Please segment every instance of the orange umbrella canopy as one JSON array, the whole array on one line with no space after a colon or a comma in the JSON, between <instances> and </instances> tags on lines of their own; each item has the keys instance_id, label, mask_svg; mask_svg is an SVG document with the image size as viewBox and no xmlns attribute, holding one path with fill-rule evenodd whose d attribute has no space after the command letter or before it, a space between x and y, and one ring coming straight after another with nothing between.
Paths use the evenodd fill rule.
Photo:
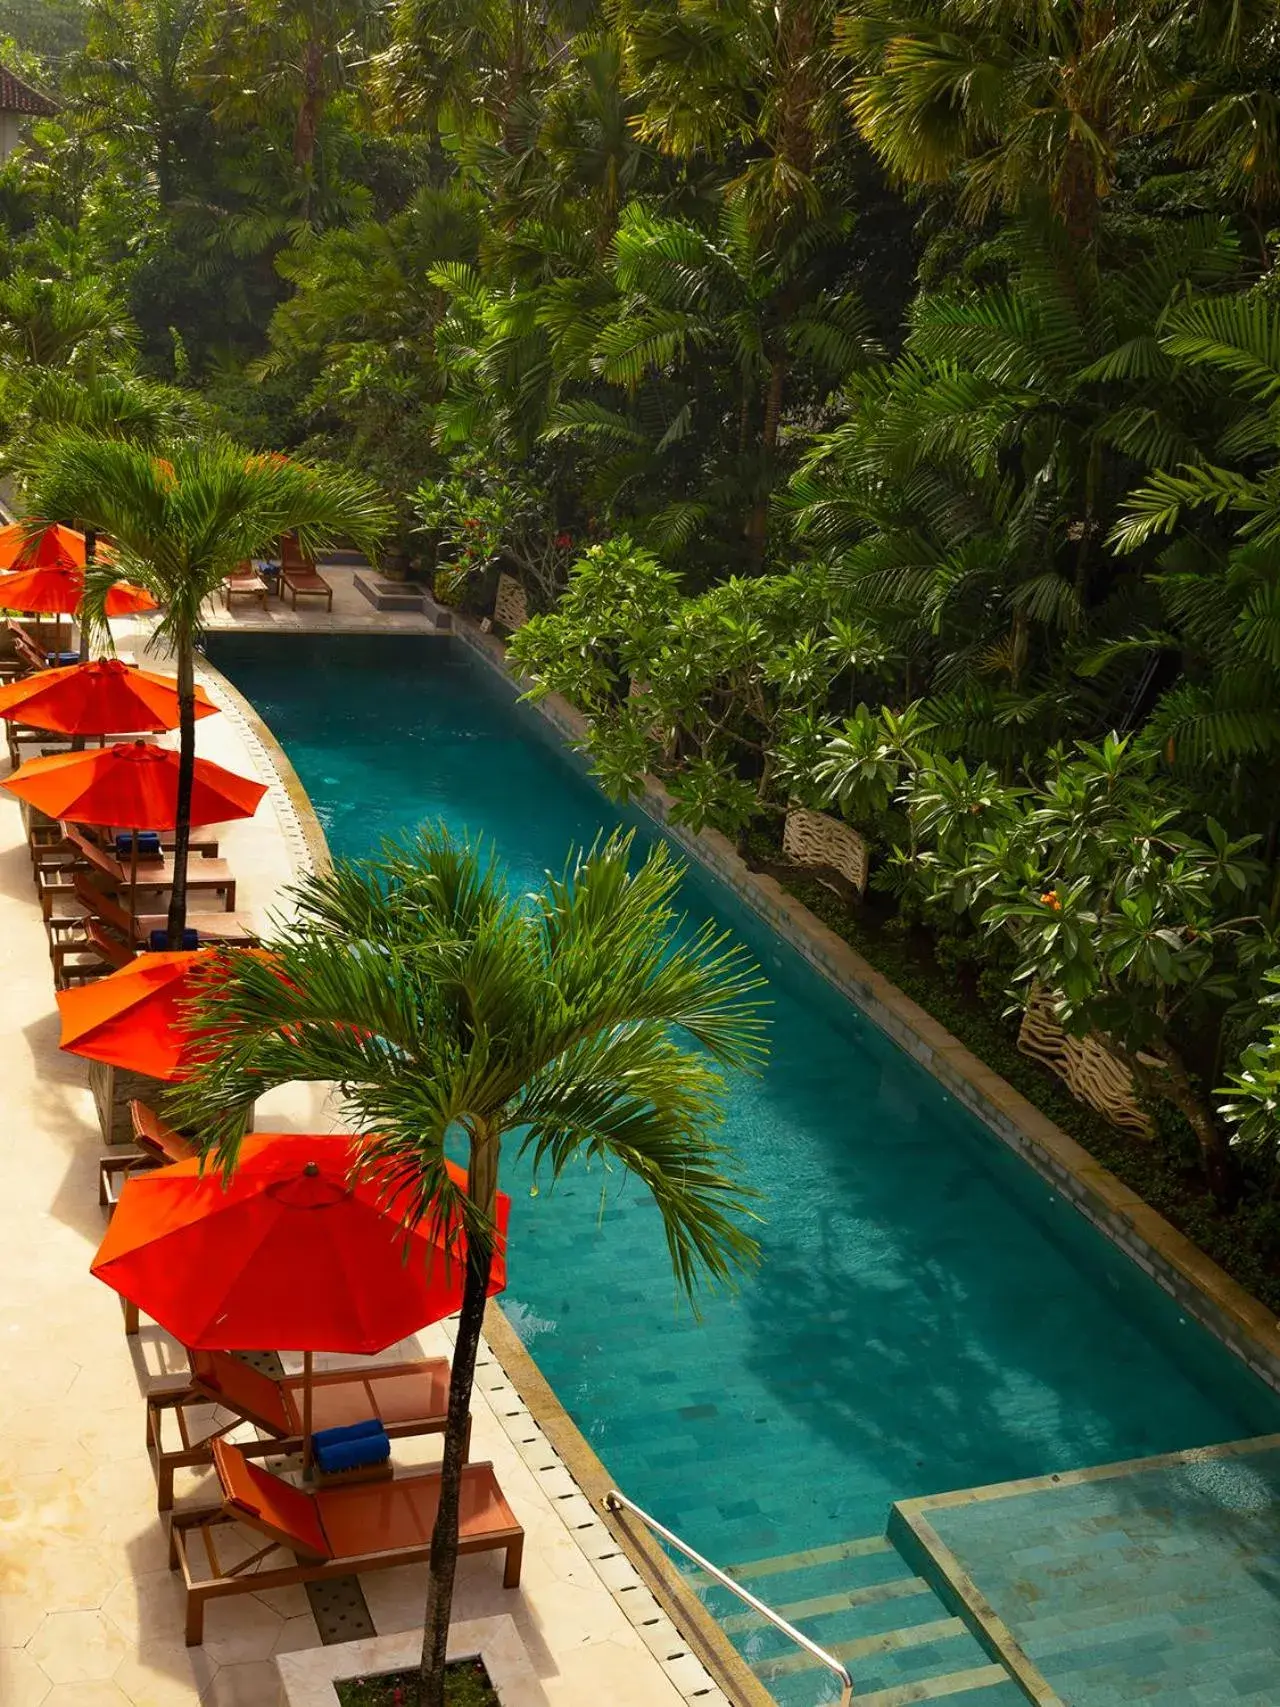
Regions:
<instances>
[{"instance_id":1,"label":"orange umbrella canopy","mask_svg":"<svg viewBox=\"0 0 1280 1707\"><path fill-rule=\"evenodd\" d=\"M24 569L12 574L0 576L0 608L49 614L72 613L79 609L84 596L85 577L83 569L69 566L51 566ZM123 616L157 609L156 602L144 589L120 580L109 589L105 603L105 614L109 617Z\"/></svg>"},{"instance_id":2,"label":"orange umbrella canopy","mask_svg":"<svg viewBox=\"0 0 1280 1707\"><path fill-rule=\"evenodd\" d=\"M75 735L96 735L175 729L180 722L176 679L140 670L111 657L42 672L0 688L0 718L19 720L34 727ZM199 719L216 713L217 708L199 686L195 692L195 716Z\"/></svg>"},{"instance_id":3,"label":"orange umbrella canopy","mask_svg":"<svg viewBox=\"0 0 1280 1707\"><path fill-rule=\"evenodd\" d=\"M375 1169L361 1169L359 1142L335 1135L256 1134L242 1140L235 1172L228 1181L215 1169L203 1172L197 1159L129 1177L91 1270L189 1347L375 1353L460 1308L465 1275L465 1242L460 1230L427 1217L407 1230L401 1225L409 1206L400 1188ZM504 1288L509 1198L499 1193L490 1296ZM454 1183L464 1185L462 1170L448 1164Z\"/></svg>"},{"instance_id":4,"label":"orange umbrella canopy","mask_svg":"<svg viewBox=\"0 0 1280 1707\"><path fill-rule=\"evenodd\" d=\"M0 785L51 817L98 825L164 830L176 828L179 757L177 751L140 742L32 759ZM196 759L190 818L191 825L204 825L252 816L266 791L265 785L239 776L206 760Z\"/></svg>"},{"instance_id":5,"label":"orange umbrella canopy","mask_svg":"<svg viewBox=\"0 0 1280 1707\"><path fill-rule=\"evenodd\" d=\"M83 533L61 524L54 524L33 528L30 522L19 522L0 528L0 569L47 567L83 567L86 562L86 538ZM100 541L95 554L99 560L109 560L113 555L109 546Z\"/></svg>"},{"instance_id":6,"label":"orange umbrella canopy","mask_svg":"<svg viewBox=\"0 0 1280 1707\"><path fill-rule=\"evenodd\" d=\"M202 982L217 974L218 950L210 949L189 952L147 953L102 979L56 994L62 1020L61 1047L72 1054L167 1081L177 1081L197 1062L199 1046L190 1029L188 1004L198 995Z\"/></svg>"}]
</instances>

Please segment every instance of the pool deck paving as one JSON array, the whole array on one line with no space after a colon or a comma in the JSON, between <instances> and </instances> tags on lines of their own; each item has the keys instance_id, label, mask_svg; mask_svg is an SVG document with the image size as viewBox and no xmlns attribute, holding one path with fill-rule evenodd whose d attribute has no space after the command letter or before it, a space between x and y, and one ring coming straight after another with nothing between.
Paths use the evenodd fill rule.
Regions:
<instances>
[{"instance_id":1,"label":"pool deck paving","mask_svg":"<svg viewBox=\"0 0 1280 1707\"><path fill-rule=\"evenodd\" d=\"M50 964L16 801L0 794L0 1066L5 1088L5 1136L0 1155L0 1701L7 1707L274 1707L280 1692L272 1655L320 1645L320 1635L301 1587L239 1597L210 1606L204 1647L184 1647L182 1591L167 1567L167 1544L143 1437L142 1391L184 1367L179 1349L155 1326L126 1340L118 1300L87 1273L104 1225L97 1197L97 1159L103 1148L83 1062L61 1054ZM505 1612L514 1618L550 1707L673 1707L691 1697L707 1707L726 1704L645 1590L631 1595L626 1613L612 1591L639 1583L488 1352L474 1400L474 1457L491 1460L527 1536L521 1587L503 1591L500 1563L491 1556L461 1560L454 1616L465 1620ZM254 820L225 827L222 850L241 880L237 909L263 921L302 857L285 795L277 783ZM366 1604L379 1634L415 1629L422 1613L425 1572L408 1567L363 1578ZM244 719L225 715L199 724L201 754L266 781L262 745ZM259 1105L259 1129L331 1130L336 1122L316 1090L288 1086ZM447 1351L448 1327L442 1324L387 1357ZM178 1489L179 1501L209 1490L192 1477ZM141 650L123 634L120 647Z\"/></svg>"}]
</instances>

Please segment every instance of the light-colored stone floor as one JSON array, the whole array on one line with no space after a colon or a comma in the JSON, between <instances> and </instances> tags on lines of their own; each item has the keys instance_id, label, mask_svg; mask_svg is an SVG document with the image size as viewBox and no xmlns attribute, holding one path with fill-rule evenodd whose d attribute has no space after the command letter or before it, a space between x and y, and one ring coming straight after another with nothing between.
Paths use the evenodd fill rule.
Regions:
<instances>
[{"instance_id":1,"label":"light-colored stone floor","mask_svg":"<svg viewBox=\"0 0 1280 1707\"><path fill-rule=\"evenodd\" d=\"M229 611L219 599L210 604L206 617L207 627L218 630L332 632L372 632L435 633L434 625L425 616L410 612L379 611L355 586L356 569L343 565L322 564L320 571L334 589L332 612L326 611L322 601L311 598L300 600L295 611L287 598L269 597L265 607L239 599ZM377 578L376 572L366 568L362 572L366 579Z\"/></svg>"},{"instance_id":2,"label":"light-colored stone floor","mask_svg":"<svg viewBox=\"0 0 1280 1707\"><path fill-rule=\"evenodd\" d=\"M5 1707L187 1707L198 1700L220 1707L274 1707L278 1689L272 1654L319 1643L301 1588L224 1601L209 1607L204 1648L188 1651L182 1641L182 1597L166 1565L166 1544L144 1446L140 1391L155 1375L180 1367L173 1344L147 1323L134 1344L125 1339L117 1299L87 1273L104 1225L97 1202L95 1161L101 1147L82 1062L59 1054L52 980L16 803L0 795L0 1072L4 1118L0 1144L0 1702ZM462 1619L510 1611L522 1632L552 1707L671 1707L693 1693L708 1707L725 1700L690 1663L658 1664L683 1647L551 1454L496 1365L482 1368L475 1408L474 1455L490 1459L528 1535L522 1587L503 1591L498 1560L483 1557L461 1561L457 1613ZM265 915L289 876L292 841L269 796L253 822L226 827L222 849L242 880L239 910ZM380 1634L413 1628L422 1614L423 1572L399 1570L365 1578L367 1599ZM325 1129L333 1124L317 1093L293 1086L260 1105L259 1129ZM224 715L200 724L201 752L244 773L254 770L253 740ZM447 1344L443 1325L422 1337L426 1352ZM178 1489L180 1500L200 1491L192 1480ZM624 1593L625 1613L605 1582ZM121 646L142 650L126 633Z\"/></svg>"}]
</instances>

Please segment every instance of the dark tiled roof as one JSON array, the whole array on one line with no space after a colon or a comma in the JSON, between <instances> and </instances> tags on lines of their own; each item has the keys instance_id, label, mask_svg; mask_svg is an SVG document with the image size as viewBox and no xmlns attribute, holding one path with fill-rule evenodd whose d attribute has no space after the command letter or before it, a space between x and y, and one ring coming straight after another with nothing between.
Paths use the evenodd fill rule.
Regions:
<instances>
[{"instance_id":1,"label":"dark tiled roof","mask_svg":"<svg viewBox=\"0 0 1280 1707\"><path fill-rule=\"evenodd\" d=\"M6 68L0 64L0 112L11 112L39 116L50 116L58 110L56 103L25 83Z\"/></svg>"}]
</instances>

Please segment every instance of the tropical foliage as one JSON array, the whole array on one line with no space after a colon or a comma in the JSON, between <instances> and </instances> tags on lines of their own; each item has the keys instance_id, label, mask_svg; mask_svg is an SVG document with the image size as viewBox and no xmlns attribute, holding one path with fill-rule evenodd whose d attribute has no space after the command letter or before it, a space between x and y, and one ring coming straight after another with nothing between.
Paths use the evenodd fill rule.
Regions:
<instances>
[{"instance_id":1,"label":"tropical foliage","mask_svg":"<svg viewBox=\"0 0 1280 1707\"><path fill-rule=\"evenodd\" d=\"M681 939L674 901L681 870L660 848L633 871L629 839L619 838L577 857L532 896L513 897L502 875L480 850L455 843L443 829L430 829L366 862L344 862L299 886L295 920L263 953L232 954L196 1018L212 1058L178 1094L178 1115L205 1134L211 1155L231 1167L255 1100L267 1086L299 1080L337 1082L353 1129L364 1133L363 1158L381 1167L398 1210L415 1220L433 1216L466 1232L468 1267L452 1365L439 1509L431 1548L423 1662L423 1707L441 1707L472 1385L494 1253L496 1199L504 1158L526 1153L539 1174L553 1181L570 1165L590 1165L628 1175L654 1200L680 1289L727 1282L756 1256L748 1202L713 1135L719 1120L723 1068L752 1069L763 1059L764 1034L755 994L761 981L742 952L708 926ZM466 1163L466 1184L460 1188L445 1164L452 1150Z\"/></svg>"},{"instance_id":2,"label":"tropical foliage","mask_svg":"<svg viewBox=\"0 0 1280 1707\"><path fill-rule=\"evenodd\" d=\"M1212 1176L1221 1195L1266 1185L1276 1148L1219 1088L1261 1068L1272 1013L1263 993L1280 912L1280 328L1279 3L1167 0L1030 7L1015 0L560 0L536 8L520 0L97 1L40 9L11 0L14 67L59 97L0 175L0 387L4 468L30 480L53 434L69 429L155 454L189 436L341 466L388 491L394 562L479 616L489 614L499 573L521 581L532 618L511 644L534 689L575 703L598 777L620 796L659 776L688 828L716 827L777 870L786 811L796 803L848 819L870 846L872 878L862 915L964 968L974 999L1017 1005L1048 996L1066 1025L1100 1034L1132 1068L1171 1156Z\"/></svg>"}]
</instances>

